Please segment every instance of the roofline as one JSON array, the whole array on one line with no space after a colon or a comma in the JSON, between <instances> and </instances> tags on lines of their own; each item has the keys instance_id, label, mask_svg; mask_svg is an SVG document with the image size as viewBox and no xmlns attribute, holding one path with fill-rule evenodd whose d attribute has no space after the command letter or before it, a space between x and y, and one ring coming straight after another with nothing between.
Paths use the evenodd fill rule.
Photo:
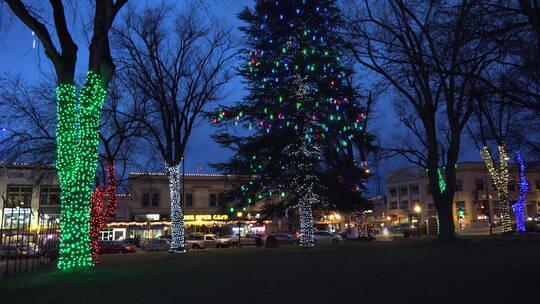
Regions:
<instances>
[{"instance_id":1,"label":"roofline","mask_svg":"<svg viewBox=\"0 0 540 304\"><path fill-rule=\"evenodd\" d=\"M187 173L183 175L186 177L251 177L249 176L243 175L239 175L219 174L203 174ZM147 173L141 172L130 172L129 175L132 176L167 176L167 173L151 172Z\"/></svg>"}]
</instances>

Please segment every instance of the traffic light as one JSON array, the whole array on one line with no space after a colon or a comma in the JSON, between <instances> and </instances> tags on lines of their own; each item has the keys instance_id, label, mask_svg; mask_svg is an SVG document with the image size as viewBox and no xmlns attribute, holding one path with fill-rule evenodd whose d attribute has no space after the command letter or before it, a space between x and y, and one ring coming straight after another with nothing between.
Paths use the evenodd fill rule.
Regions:
<instances>
[{"instance_id":1,"label":"traffic light","mask_svg":"<svg viewBox=\"0 0 540 304\"><path fill-rule=\"evenodd\" d=\"M458 211L458 215L461 216L465 215L465 210L461 208L459 208Z\"/></svg>"},{"instance_id":2,"label":"traffic light","mask_svg":"<svg viewBox=\"0 0 540 304\"><path fill-rule=\"evenodd\" d=\"M484 203L480 203L479 208L480 212L484 214L485 215L489 214L489 211L487 207Z\"/></svg>"}]
</instances>

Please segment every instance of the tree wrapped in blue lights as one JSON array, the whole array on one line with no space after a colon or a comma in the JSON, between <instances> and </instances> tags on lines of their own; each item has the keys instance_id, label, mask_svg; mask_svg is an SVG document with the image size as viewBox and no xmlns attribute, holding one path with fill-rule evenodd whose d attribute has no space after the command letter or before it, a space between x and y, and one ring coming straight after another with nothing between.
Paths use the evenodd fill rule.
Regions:
<instances>
[{"instance_id":1,"label":"tree wrapped in blue lights","mask_svg":"<svg viewBox=\"0 0 540 304\"><path fill-rule=\"evenodd\" d=\"M526 179L525 173L526 167L519 151L516 151L516 157L519 165L520 171L520 192L519 201L511 206L515 215L516 223L516 230L519 232L526 232L525 219L526 195L526 193L529 189L529 185Z\"/></svg>"},{"instance_id":2,"label":"tree wrapped in blue lights","mask_svg":"<svg viewBox=\"0 0 540 304\"><path fill-rule=\"evenodd\" d=\"M345 43L338 31L343 23L335 1L325 0L286 0L270 1L258 0L254 10L246 9L238 16L248 25L241 28L248 36L248 49L244 53L245 64L239 71L247 81L249 93L244 102L220 110L212 122L224 126L239 126L245 129L241 135L232 134L229 127L215 137L220 144L233 149L236 153L228 162L214 166L224 172L253 177L238 187L236 194L236 203L228 209L232 212L239 210L246 211L257 201L266 202L265 211L284 211L298 208L300 217L301 247L313 247L313 206L327 202L331 191L337 188L328 186L337 184L358 195L354 198L360 201L367 175L367 169L355 162L353 151L367 140L362 124L367 115L357 102L358 96L350 80L351 70L345 67Z\"/></svg>"}]
</instances>

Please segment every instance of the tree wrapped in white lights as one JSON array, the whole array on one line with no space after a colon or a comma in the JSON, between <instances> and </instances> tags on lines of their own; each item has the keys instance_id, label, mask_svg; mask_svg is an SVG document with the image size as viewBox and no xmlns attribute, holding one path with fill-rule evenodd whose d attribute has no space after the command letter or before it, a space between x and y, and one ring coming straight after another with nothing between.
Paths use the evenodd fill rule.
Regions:
<instances>
[{"instance_id":1,"label":"tree wrapped in white lights","mask_svg":"<svg viewBox=\"0 0 540 304\"><path fill-rule=\"evenodd\" d=\"M203 18L195 11L188 11L178 15L165 4L161 3L154 7L150 6L140 12L132 11L121 30L115 32L121 51L119 55L123 72L121 76L137 106L137 110L145 116L139 120L148 134L148 140L159 152L164 161L169 180L171 213L171 253L180 253L185 251L184 236L184 217L182 207L183 198L180 169L186 148L196 122L205 107L210 103L221 98L221 90L230 78L229 64L236 55L236 42L230 38L230 30L224 28L217 22L204 22L209 18Z\"/></svg>"},{"instance_id":2,"label":"tree wrapped in white lights","mask_svg":"<svg viewBox=\"0 0 540 304\"><path fill-rule=\"evenodd\" d=\"M170 195L171 211L171 242L170 253L180 253L185 252L184 223L184 217L182 207L182 195L181 182L180 165L170 166L167 165L167 170L169 182Z\"/></svg>"},{"instance_id":3,"label":"tree wrapped in white lights","mask_svg":"<svg viewBox=\"0 0 540 304\"><path fill-rule=\"evenodd\" d=\"M315 246L314 235L314 227L312 210L312 206L322 202L322 198L318 194L315 188L323 183L314 172L317 170L316 163L322 153L321 149L312 141L306 139L302 141L300 149L291 149L290 153L297 159L297 167L299 174L293 177L292 186L297 189L300 226L300 246L304 248L309 248Z\"/></svg>"},{"instance_id":4,"label":"tree wrapped in white lights","mask_svg":"<svg viewBox=\"0 0 540 304\"><path fill-rule=\"evenodd\" d=\"M501 216L502 228L503 233L511 232L512 231L508 198L508 184L509 180L508 161L509 159L506 152L504 144L500 144L498 148L499 152L499 165L497 166L494 161L488 146L484 146L480 153L483 159L497 191L499 203L499 208Z\"/></svg>"}]
</instances>

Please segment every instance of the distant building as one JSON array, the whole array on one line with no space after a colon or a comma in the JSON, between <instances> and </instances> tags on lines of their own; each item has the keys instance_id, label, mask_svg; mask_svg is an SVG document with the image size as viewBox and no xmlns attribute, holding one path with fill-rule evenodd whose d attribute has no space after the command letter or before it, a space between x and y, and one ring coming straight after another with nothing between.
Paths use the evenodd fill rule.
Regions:
<instances>
[{"instance_id":1,"label":"distant building","mask_svg":"<svg viewBox=\"0 0 540 304\"><path fill-rule=\"evenodd\" d=\"M486 209L495 223L500 219L500 212L498 206L497 193L483 163L479 162L464 162L458 164L456 174L456 190L452 209L456 229L460 229L487 226L488 219ZM385 215L390 223L394 225L411 223L417 219L417 213L414 209L416 205L421 207L420 217L423 223L425 219L437 217L437 212L430 191L427 172L419 167L411 167L403 169L395 170L386 173L386 190ZM530 189L527 193L527 202L526 215L535 216L540 210L540 167L527 168L526 175L530 185ZM509 200L511 205L519 199L519 169L515 164L510 164Z\"/></svg>"},{"instance_id":2,"label":"distant building","mask_svg":"<svg viewBox=\"0 0 540 304\"><path fill-rule=\"evenodd\" d=\"M59 183L56 175L56 171L52 165L7 164L0 162L0 231L3 237L8 234L13 230L24 228L38 229L47 225L52 221L59 221L60 215L60 194Z\"/></svg>"},{"instance_id":3,"label":"distant building","mask_svg":"<svg viewBox=\"0 0 540 304\"><path fill-rule=\"evenodd\" d=\"M115 239L131 237L146 238L152 238L170 234L170 202L169 183L166 174L160 173L131 173L129 177L128 195L122 195L119 199L114 221L108 224L102 233L104 239ZM184 199L184 216L187 233L194 232L236 232L238 228L235 214L231 214L226 208L229 202L226 195L235 185L236 177L217 174L186 174L184 181L185 192ZM261 216L256 212L261 205L255 204L252 209L243 212L241 224L242 232L265 233L266 225L257 223L257 219Z\"/></svg>"},{"instance_id":4,"label":"distant building","mask_svg":"<svg viewBox=\"0 0 540 304\"><path fill-rule=\"evenodd\" d=\"M228 234L237 233L240 228L241 234L249 232L269 234L278 231L299 231L299 217L292 209L289 217L276 217L269 221L262 221L259 213L262 203L257 201L247 210L243 211L239 229L236 213L226 209L229 202L226 193L233 189L238 181L237 177L217 174L186 174L183 184L185 191L183 205L186 233L198 232ZM60 220L60 189L56 170L53 165L7 164L0 163L0 235L4 236L17 234L21 227L34 232L40 229L45 229L51 221L58 224ZM165 173L130 173L126 194L120 194L115 213L101 232L101 238L105 240L117 240L132 237L144 239L170 235L170 203L169 182ZM347 229L354 221L354 215L350 213L315 209L314 214L315 229L337 232ZM373 201L380 199L374 197Z\"/></svg>"}]
</instances>

